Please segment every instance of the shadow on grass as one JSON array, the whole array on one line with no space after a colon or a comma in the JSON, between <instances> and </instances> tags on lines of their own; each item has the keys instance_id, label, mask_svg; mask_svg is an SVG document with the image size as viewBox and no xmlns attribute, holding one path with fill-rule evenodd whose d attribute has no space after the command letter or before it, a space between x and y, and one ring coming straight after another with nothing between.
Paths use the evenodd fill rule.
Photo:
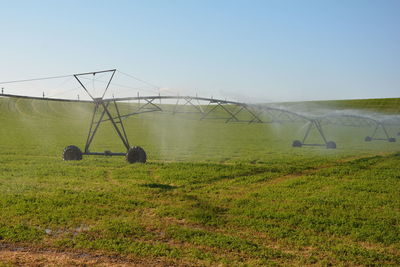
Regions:
<instances>
[{"instance_id":1,"label":"shadow on grass","mask_svg":"<svg viewBox=\"0 0 400 267\"><path fill-rule=\"evenodd\" d=\"M166 190L170 190L178 188L177 186L173 186L165 184L154 183L150 183L148 184L144 184L141 186L151 188L157 188Z\"/></svg>"}]
</instances>

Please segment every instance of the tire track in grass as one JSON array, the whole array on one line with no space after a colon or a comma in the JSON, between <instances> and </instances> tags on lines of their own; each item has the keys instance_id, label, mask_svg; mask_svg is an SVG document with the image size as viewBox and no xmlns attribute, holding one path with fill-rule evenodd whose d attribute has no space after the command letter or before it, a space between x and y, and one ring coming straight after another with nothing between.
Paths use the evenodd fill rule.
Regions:
<instances>
[{"instance_id":1,"label":"tire track in grass","mask_svg":"<svg viewBox=\"0 0 400 267\"><path fill-rule=\"evenodd\" d=\"M51 109L50 104L51 106L51 100L50 102L46 100L36 100L38 101L33 100L31 103L32 107L36 114L35 115L36 118L40 118L42 117L47 119L48 120L56 121L66 119L55 112L55 111ZM57 104L61 106L60 103L57 103Z\"/></svg>"},{"instance_id":2,"label":"tire track in grass","mask_svg":"<svg viewBox=\"0 0 400 267\"><path fill-rule=\"evenodd\" d=\"M248 185L244 187L240 185L230 188L230 196L242 196L244 195L260 189L261 187L273 185L281 183L308 175L312 175L318 173L319 171L334 167L337 167L343 164L358 160L365 159L370 159L374 158L378 156L384 157L393 154L392 152L383 152L379 153L368 154L361 156L352 156L337 160L331 163L325 164L308 169L298 172L291 173L268 179L268 180L260 182L253 183ZM259 175L269 173L268 171L262 173L256 174ZM242 178L248 177L248 175L244 175L239 177ZM239 178L238 176L233 178ZM218 182L223 182L222 180Z\"/></svg>"},{"instance_id":3,"label":"tire track in grass","mask_svg":"<svg viewBox=\"0 0 400 267\"><path fill-rule=\"evenodd\" d=\"M261 183L257 183L244 187L241 185L236 188L229 188L229 195L234 199L240 198L256 191L265 186L274 185L293 179L315 174L322 170L330 168L337 167L350 162L365 159L373 159L380 157L391 155L393 153L376 153L362 156L355 156L344 158L328 164L323 164L312 169L308 169L300 172L286 174ZM268 238L266 234L257 233L248 229L236 229L234 233L218 227L206 227L203 225L198 225L195 223L187 222L180 220L175 220L175 224L194 229L196 228L219 233L230 236L234 236L247 239L247 238L261 235L262 237L256 239L259 244L265 247L278 250L293 255L298 255L304 259L311 255L313 253L318 252L318 248L308 247L310 248L302 249L288 248L285 244L281 244L272 238ZM330 254L331 260L335 261L335 256ZM359 242L349 242L355 245L359 245ZM167 220L164 220L164 224L168 224ZM245 175L240 177L247 177ZM235 192L231 191L235 189Z\"/></svg>"},{"instance_id":4,"label":"tire track in grass","mask_svg":"<svg viewBox=\"0 0 400 267\"><path fill-rule=\"evenodd\" d=\"M372 162L371 167L380 163L387 157L390 157L394 153L376 153L371 155L359 156L355 156L339 160L330 164L324 164L313 169L281 176L263 183L261 184L266 186L275 185L293 179L315 174L322 170L341 166L342 165L348 163L356 162L362 160L369 160L373 161L377 158L376 162ZM348 244L355 247L359 246L367 251L377 255L381 253L389 254L389 259L390 263L396 262L396 256L398 258L399 254L394 245L389 247L379 244L364 242L360 242L347 237L337 237L328 235L326 237L333 241L337 241L339 245L344 244ZM308 256L314 253L321 254L323 257L328 256L330 260L341 262L337 255L332 251L327 251L327 255L315 247L309 247L305 250L290 249L278 245L275 247L285 252L303 256ZM235 235L247 237L250 236L262 243L262 241L272 242L273 244L277 243L271 238L266 234L262 232L253 231L246 228L239 227L235 232ZM259 183L258 186L255 185L250 188L246 188L245 191L237 191L235 196L241 197L248 196L263 187ZM352 264L357 264L356 259Z\"/></svg>"},{"instance_id":5,"label":"tire track in grass","mask_svg":"<svg viewBox=\"0 0 400 267\"><path fill-rule=\"evenodd\" d=\"M47 105L47 113L53 114L53 118L66 120L77 119L74 117L78 114L70 114L75 110L79 110L81 106L77 105L73 107L72 108L70 103L61 102L49 102Z\"/></svg>"},{"instance_id":6,"label":"tire track in grass","mask_svg":"<svg viewBox=\"0 0 400 267\"><path fill-rule=\"evenodd\" d=\"M21 100L17 100L16 104L16 108L19 114L18 117L21 120L29 120L33 121L37 119L38 117L38 112L33 106L33 105L32 101ZM42 119L46 119L48 118L47 116L43 116Z\"/></svg>"},{"instance_id":7,"label":"tire track in grass","mask_svg":"<svg viewBox=\"0 0 400 267\"><path fill-rule=\"evenodd\" d=\"M263 261L276 262L285 259L294 263L297 259L295 254L290 254L285 251L281 250L276 246L266 245L252 242L250 239L246 240L236 235L227 233L218 229L211 230L213 229L206 230L201 227L194 226L191 224L169 224L164 222L163 226L153 227L149 228L152 232L158 234L154 240L168 245L187 250L197 250L204 254L208 254L212 255L212 259L213 264L208 264L211 266L227 260L231 262L228 266L234 266L240 263L245 265L251 262ZM181 239L177 237L171 236L171 229L177 229L177 227L190 232L193 231L209 236L217 235L226 237L227 239L234 240L238 239L250 246L255 247L262 252L269 251L272 253L268 259L264 259L265 255L256 255L251 251L247 251L245 247L242 251L237 248L222 247L218 246L219 242L215 239L214 244L203 243L200 241L196 241L195 237L191 240ZM219 245L224 246L223 242ZM282 257L283 254L287 257Z\"/></svg>"},{"instance_id":8,"label":"tire track in grass","mask_svg":"<svg viewBox=\"0 0 400 267\"><path fill-rule=\"evenodd\" d=\"M374 159L377 155L376 153L368 155L360 156L354 156L338 160L329 164L323 164L319 166L299 172L291 173L276 177L263 182L259 182L252 185L246 185L245 189L242 185L234 185L233 187L225 188L223 190L229 190L229 196L235 198L235 196L242 197L247 194L251 194L254 190L258 190L264 185L272 185L284 182L288 180L298 178L303 176L310 175L317 173L322 170L333 167L338 166L341 164L361 159ZM218 227L206 226L198 223L192 222L187 221L183 219L179 219L172 217L164 217L160 218L156 218L164 225L179 225L188 227L201 229L207 231L219 231ZM257 172L246 173L242 175L234 176L233 179L242 178L255 175L261 175L264 173L268 173L270 172L265 172L255 171ZM149 221L154 221L157 216L153 213L148 214L143 214L142 219L148 217ZM232 177L226 177L223 179L218 179L218 181L212 183L213 187L218 184L226 182L227 179L232 179ZM169 201L164 201L166 202L162 202L163 205L170 205ZM386 155L390 153L383 153L380 155ZM236 192L231 190L239 189ZM222 231L221 233L226 233L226 231ZM235 193L238 195L233 195ZM207 188L204 190L208 190Z\"/></svg>"},{"instance_id":9,"label":"tire track in grass","mask_svg":"<svg viewBox=\"0 0 400 267\"><path fill-rule=\"evenodd\" d=\"M7 106L6 110L8 113L15 114L13 113L17 111L15 105L16 107L16 99L10 99L12 98L8 99L7 100Z\"/></svg>"},{"instance_id":10,"label":"tire track in grass","mask_svg":"<svg viewBox=\"0 0 400 267\"><path fill-rule=\"evenodd\" d=\"M0 261L27 266L39 266L45 264L64 265L67 263L70 265L81 265L85 264L89 265L108 266L139 266L143 265L162 266L179 266L180 262L171 262L166 259L154 259L150 258L142 259L130 259L120 256L112 257L104 256L104 254L95 254L100 252L90 252L94 254L85 254L85 252L63 252L57 251L26 248L17 248L10 246L0 247ZM373 158L377 155L370 155L346 158L329 164L325 164L311 169L296 173L287 174L261 183L271 185L283 182L287 180L316 173L321 170L336 166L342 163L350 162L354 160L366 158ZM198 245L185 242L181 242L162 236L165 229L156 227L152 232L160 231L160 236L154 240L168 243L176 247L189 248L187 247L196 248L211 253L217 256L223 255L224 250L216 249L211 247ZM301 256L303 258L307 258L314 249L312 248L301 250L286 247L278 242L261 242L261 240L270 238L266 236L256 241L264 247L277 249L283 252ZM256 235L258 234L250 230L251 233L245 233L240 231L241 229L234 234L218 227L208 227L204 230L223 234L229 236L237 236L243 238ZM175 221L168 222L168 218L156 218L162 221L165 227L169 225L176 225ZM197 227L192 224L181 221L177 223L190 228L196 229ZM253 258L249 255L245 255L230 253L233 256L246 257L250 260ZM260 183L256 183L252 188L260 189ZM105 179L110 178L109 173L105 173ZM245 193L251 193L247 185ZM300 258L295 258L293 262L297 262ZM187 263L181 264L187 266ZM34 265L38 262L41 264Z\"/></svg>"},{"instance_id":11,"label":"tire track in grass","mask_svg":"<svg viewBox=\"0 0 400 267\"><path fill-rule=\"evenodd\" d=\"M37 109L34 104L34 101L32 100L21 99L17 99L15 103L15 107L18 112L21 115L17 116L21 119L32 120L34 120L39 118L44 119L48 119L51 117L47 114L41 114Z\"/></svg>"},{"instance_id":12,"label":"tire track in grass","mask_svg":"<svg viewBox=\"0 0 400 267\"><path fill-rule=\"evenodd\" d=\"M239 238L243 240L248 240L260 247L274 250L292 256L288 258L271 258L269 261L284 265L289 264L295 266L305 266L308 258L312 256L327 261L334 266L343 264L343 260L339 259L332 251L325 251L318 247L310 246L303 247L291 246L284 242L282 243L271 237L267 234L263 232L254 231L246 227L232 228L227 229L219 227L206 226L187 221L171 217L158 217L154 214L142 214L143 221L150 220L154 225L146 230L157 234L156 240L171 245L188 248L189 247L199 249L208 253L212 253L216 256L224 255L225 251L215 247L193 243L189 241L176 240L170 237L166 234L169 227L182 227L186 229L190 229L196 231L203 231L210 234L223 235L227 237ZM395 257L399 255L395 248L388 248L379 244L371 244L365 245L348 238L326 236L342 244L347 243L356 246L361 245L361 247L375 253L383 253L382 251L388 249L385 253L389 253L391 262ZM240 257L242 263L258 259L252 255L245 252L237 252L229 251L229 256L235 258ZM357 260L354 260L349 266L357 266ZM157 220L157 223L153 223Z\"/></svg>"},{"instance_id":13,"label":"tire track in grass","mask_svg":"<svg viewBox=\"0 0 400 267\"><path fill-rule=\"evenodd\" d=\"M6 110L5 106L7 105L5 105L6 101L5 98L1 97L0 100L0 109L2 112L3 114Z\"/></svg>"}]
</instances>

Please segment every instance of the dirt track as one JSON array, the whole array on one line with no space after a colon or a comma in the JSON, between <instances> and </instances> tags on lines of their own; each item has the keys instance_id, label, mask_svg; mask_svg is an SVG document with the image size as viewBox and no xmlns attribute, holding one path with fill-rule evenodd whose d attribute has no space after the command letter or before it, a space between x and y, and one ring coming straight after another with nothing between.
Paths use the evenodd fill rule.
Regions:
<instances>
[{"instance_id":1,"label":"dirt track","mask_svg":"<svg viewBox=\"0 0 400 267\"><path fill-rule=\"evenodd\" d=\"M106 256L98 254L89 254L85 252L80 253L76 252L67 252L47 250L42 250L19 247L14 247L10 245L0 244L0 266L30 266L34 267L45 266L122 266L187 266L187 265L180 263L164 261L161 259L127 258L116 256Z\"/></svg>"}]
</instances>

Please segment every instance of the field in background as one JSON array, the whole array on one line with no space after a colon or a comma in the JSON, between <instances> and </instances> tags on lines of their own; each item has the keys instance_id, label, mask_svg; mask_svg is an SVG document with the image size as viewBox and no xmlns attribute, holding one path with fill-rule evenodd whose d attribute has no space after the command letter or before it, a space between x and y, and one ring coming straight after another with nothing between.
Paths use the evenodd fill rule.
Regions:
<instances>
[{"instance_id":1,"label":"field in background","mask_svg":"<svg viewBox=\"0 0 400 267\"><path fill-rule=\"evenodd\" d=\"M126 163L122 157L85 157L81 162L62 162L61 155L64 146L75 144L82 148L85 143L92 106L88 104L67 103L6 99L0 99L0 249L24 248L38 252L59 251L73 253L101 254L107 256L117 255L122 263L202 265L308 265L400 265L400 143L376 142L367 143L363 140L373 129L330 126L326 127L327 138L335 141L339 147L335 151L319 147L291 148L293 139L301 139L305 129L303 125L225 123L213 120L200 121L185 117L162 114L148 114L126 120L131 145L139 145L146 149L149 162L143 165ZM387 112L399 112L399 99L361 100L307 103L313 105ZM125 150L111 127L103 125L94 141L94 150L120 152ZM4 265L15 263L14 258L3 258ZM389 128L391 135L395 136L400 129Z\"/></svg>"},{"instance_id":2,"label":"field in background","mask_svg":"<svg viewBox=\"0 0 400 267\"><path fill-rule=\"evenodd\" d=\"M286 103L284 104L290 106L305 105L309 104L312 107L320 107L331 108L336 110L349 109L355 109L364 111L369 112L376 112L383 113L396 114L400 113L400 98L383 98L381 99L367 99L345 100L338 100L318 101L298 102L294 102Z\"/></svg>"}]
</instances>

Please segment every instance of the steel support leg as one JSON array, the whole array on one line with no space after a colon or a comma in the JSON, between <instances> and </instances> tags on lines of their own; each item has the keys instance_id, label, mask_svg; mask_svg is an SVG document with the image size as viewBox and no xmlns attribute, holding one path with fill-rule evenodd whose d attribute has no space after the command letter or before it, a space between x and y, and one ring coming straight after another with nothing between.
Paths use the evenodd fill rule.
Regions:
<instances>
[{"instance_id":1,"label":"steel support leg","mask_svg":"<svg viewBox=\"0 0 400 267\"><path fill-rule=\"evenodd\" d=\"M121 132L110 112L108 109L108 104L105 104L104 101L100 101L100 104L103 106L104 110L106 113L118 135L123 143L127 150L129 150L130 146L128 140L126 139L125 138ZM122 125L122 120L121 123Z\"/></svg>"},{"instance_id":2,"label":"steel support leg","mask_svg":"<svg viewBox=\"0 0 400 267\"><path fill-rule=\"evenodd\" d=\"M116 122L119 123L121 125L122 131L127 144L128 144L128 150L130 147L129 142L125 129L124 125L122 121L118 106L116 101L114 99L114 104L116 109L118 121Z\"/></svg>"},{"instance_id":3,"label":"steel support leg","mask_svg":"<svg viewBox=\"0 0 400 267\"><path fill-rule=\"evenodd\" d=\"M91 122L91 124L88 135L87 141L85 145L85 153L89 153L89 148L98 129L100 125L105 114L105 110L104 108L97 122L94 122L97 111L98 113L99 107L98 103L96 103ZM93 127L94 125L95 125L94 130ZM108 107L108 102L107 105ZM93 128L93 131L92 130Z\"/></svg>"},{"instance_id":4,"label":"steel support leg","mask_svg":"<svg viewBox=\"0 0 400 267\"><path fill-rule=\"evenodd\" d=\"M326 145L328 142L325 136L319 121L315 120L314 121L315 127L316 127L322 138Z\"/></svg>"}]
</instances>

